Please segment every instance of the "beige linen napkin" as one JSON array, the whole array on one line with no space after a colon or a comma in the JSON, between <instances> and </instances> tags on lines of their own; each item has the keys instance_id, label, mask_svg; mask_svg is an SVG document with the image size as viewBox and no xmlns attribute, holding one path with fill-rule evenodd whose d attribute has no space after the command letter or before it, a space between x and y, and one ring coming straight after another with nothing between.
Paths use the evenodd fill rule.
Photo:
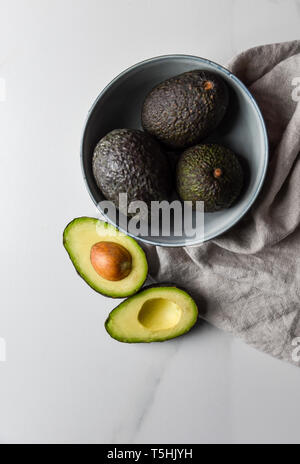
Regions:
<instances>
[{"instance_id":1,"label":"beige linen napkin","mask_svg":"<svg viewBox=\"0 0 300 464\"><path fill-rule=\"evenodd\" d=\"M227 67L248 86L261 108L267 127L270 145L270 161L264 188L251 210L241 222L226 234L198 247L175 248L147 247L150 264L150 274L156 282L174 282L190 291L198 302L201 316L215 326L231 332L260 350L300 366L300 320L300 113L300 94L297 90L300 86L300 40L286 43L262 46L248 50L232 60Z\"/></svg>"}]
</instances>

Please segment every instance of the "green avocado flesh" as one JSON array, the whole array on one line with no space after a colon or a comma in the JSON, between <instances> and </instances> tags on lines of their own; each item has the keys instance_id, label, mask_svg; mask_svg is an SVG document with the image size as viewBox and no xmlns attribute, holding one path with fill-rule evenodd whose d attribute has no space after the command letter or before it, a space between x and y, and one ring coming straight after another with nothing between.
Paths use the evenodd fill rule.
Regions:
<instances>
[{"instance_id":1,"label":"green avocado flesh","mask_svg":"<svg viewBox=\"0 0 300 464\"><path fill-rule=\"evenodd\" d=\"M127 193L128 204L135 201L144 201L149 207L152 201L156 201L167 200L172 189L172 181L169 163L166 155L162 150L158 142L142 131L130 129L115 129L101 139L94 150L92 168L97 185L107 200L112 201L117 207L119 204L119 194L123 193Z\"/></svg>"},{"instance_id":2,"label":"green avocado flesh","mask_svg":"<svg viewBox=\"0 0 300 464\"><path fill-rule=\"evenodd\" d=\"M106 329L111 337L121 342L130 343L137 343L160 342L177 337L186 333L193 327L197 320L198 314L198 310L196 304L189 294L182 290L176 287L157 287L144 288L137 294L130 297L114 309L110 314L105 324Z\"/></svg>"},{"instance_id":3,"label":"green avocado flesh","mask_svg":"<svg viewBox=\"0 0 300 464\"><path fill-rule=\"evenodd\" d=\"M63 236L63 243L77 272L93 289L100 293L113 298L117 298L126 297L137 292L143 284L147 276L148 266L145 254L143 250L133 238L127 236L111 225L107 223L94 218L84 217L74 219L65 229ZM124 247L130 253L132 260L132 266L131 271L128 276L118 281L110 281L103 278L95 271L90 259L91 248L97 243L106 241L109 242L114 242Z\"/></svg>"},{"instance_id":4,"label":"green avocado flesh","mask_svg":"<svg viewBox=\"0 0 300 464\"><path fill-rule=\"evenodd\" d=\"M183 152L177 164L177 190L180 197L183 201L192 201L194 207L197 201L203 201L205 212L214 212L225 208L229 208L239 196L243 185L243 171L239 161L235 154L229 149L219 145L213 144L207 144L205 145L198 145Z\"/></svg>"},{"instance_id":5,"label":"green avocado flesh","mask_svg":"<svg viewBox=\"0 0 300 464\"><path fill-rule=\"evenodd\" d=\"M142 124L145 130L164 144L175 149L185 148L194 145L198 143L218 126L222 120L226 112L229 101L229 92L225 81L218 75L208 71L197 70L191 71L169 79L161 83L152 90L147 96L143 104L142 111Z\"/></svg>"}]
</instances>

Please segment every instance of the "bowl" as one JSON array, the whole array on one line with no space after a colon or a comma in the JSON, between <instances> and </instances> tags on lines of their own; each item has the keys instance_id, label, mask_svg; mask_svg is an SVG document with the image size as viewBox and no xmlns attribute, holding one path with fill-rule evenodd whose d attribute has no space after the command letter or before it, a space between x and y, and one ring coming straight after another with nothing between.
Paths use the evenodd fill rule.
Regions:
<instances>
[{"instance_id":1,"label":"bowl","mask_svg":"<svg viewBox=\"0 0 300 464\"><path fill-rule=\"evenodd\" d=\"M259 108L254 98L244 84L235 76L225 68L209 60L195 56L181 55L167 55L149 59L141 62L129 68L120 74L106 86L97 98L88 114L83 133L81 148L81 159L83 175L89 194L103 216L114 225L125 231L121 226L121 222L106 214L99 202L105 200L97 186L92 173L92 158L94 149L98 141L112 129L121 128L132 128L141 129L141 110L144 99L148 92L159 83L173 76L192 70L208 70L220 75L227 82L230 92L230 107L222 123L217 129L205 142L215 142L223 144L238 154L245 171L246 181L241 195L237 202L230 208L213 213L204 213L204 227L192 237L188 233L177 237L173 232L168 236L135 236L141 241L155 245L172 247L197 245L201 242L210 240L222 234L228 230L242 218L253 204L263 184L267 168L268 158L268 142L265 124Z\"/></svg>"}]
</instances>

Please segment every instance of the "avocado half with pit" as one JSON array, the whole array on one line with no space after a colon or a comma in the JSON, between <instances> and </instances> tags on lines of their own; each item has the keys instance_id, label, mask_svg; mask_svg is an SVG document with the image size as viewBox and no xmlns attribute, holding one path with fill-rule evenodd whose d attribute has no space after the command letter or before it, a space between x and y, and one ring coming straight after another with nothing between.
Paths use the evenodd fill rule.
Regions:
<instances>
[{"instance_id":1,"label":"avocado half with pit","mask_svg":"<svg viewBox=\"0 0 300 464\"><path fill-rule=\"evenodd\" d=\"M198 315L198 310L196 304L190 295L183 290L176 287L169 286L165 287L154 286L143 289L135 295L130 297L114 309L110 314L105 324L105 328L111 337L121 342L130 343L138 343L161 342L183 335L191 329L197 321Z\"/></svg>"},{"instance_id":2,"label":"avocado half with pit","mask_svg":"<svg viewBox=\"0 0 300 464\"><path fill-rule=\"evenodd\" d=\"M85 217L81 217L75 219L67 225L64 231L63 238L63 243L75 268L78 273L93 289L102 294L114 298L120 298L129 296L137 292L143 284L147 276L148 270L147 260L144 252L134 239L126 235L110 224L95 218Z\"/></svg>"}]
</instances>

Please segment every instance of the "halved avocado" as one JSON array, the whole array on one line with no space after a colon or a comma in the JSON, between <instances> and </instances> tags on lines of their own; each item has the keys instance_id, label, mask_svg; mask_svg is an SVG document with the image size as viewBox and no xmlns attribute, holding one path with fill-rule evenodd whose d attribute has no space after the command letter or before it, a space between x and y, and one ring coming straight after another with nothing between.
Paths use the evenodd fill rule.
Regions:
<instances>
[{"instance_id":1,"label":"halved avocado","mask_svg":"<svg viewBox=\"0 0 300 464\"><path fill-rule=\"evenodd\" d=\"M93 289L102 294L114 298L120 298L129 296L137 292L143 284L147 276L148 270L147 260L144 252L135 240L121 232L112 225L94 218L84 217L80 217L75 219L66 226L63 235L63 243L75 268L79 274ZM102 276L116 275L108 268L114 260L119 259L119 256L124 257L130 256L130 268L128 271L128 261L120 263L120 270L125 263L126 272L117 281L115 277L109 279ZM93 255L92 251L97 252L98 248L102 253L100 257L105 268L105 272L101 275L97 272L98 268L91 260ZM117 248L118 253L115 253L115 248Z\"/></svg>"},{"instance_id":2,"label":"halved avocado","mask_svg":"<svg viewBox=\"0 0 300 464\"><path fill-rule=\"evenodd\" d=\"M196 304L190 295L183 290L173 286L164 287L154 286L142 290L137 294L128 298L112 311L105 323L105 328L111 337L121 342L130 343L139 343L160 342L177 337L186 333L193 327L197 320L198 314L198 310Z\"/></svg>"}]
</instances>

